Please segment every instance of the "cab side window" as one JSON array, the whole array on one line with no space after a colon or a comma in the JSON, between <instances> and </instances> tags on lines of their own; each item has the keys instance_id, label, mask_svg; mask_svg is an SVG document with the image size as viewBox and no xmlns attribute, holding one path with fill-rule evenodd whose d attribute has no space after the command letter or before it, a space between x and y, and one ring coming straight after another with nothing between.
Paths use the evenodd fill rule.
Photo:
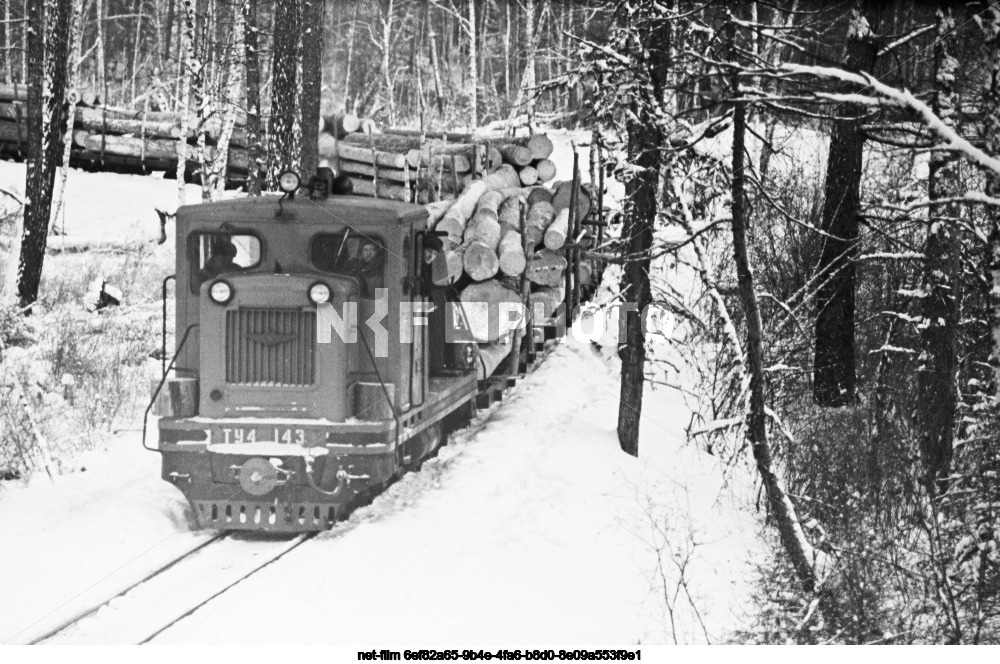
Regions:
<instances>
[{"instance_id":1,"label":"cab side window","mask_svg":"<svg viewBox=\"0 0 1000 664\"><path fill-rule=\"evenodd\" d=\"M386 253L383 241L376 236L366 235L348 230L343 233L318 235L313 240L311 246L311 260L314 267L319 270L353 277L359 280L364 295L374 294L374 289L384 286L384 273Z\"/></svg>"},{"instance_id":2,"label":"cab side window","mask_svg":"<svg viewBox=\"0 0 1000 664\"><path fill-rule=\"evenodd\" d=\"M255 235L243 234L201 232L191 234L188 238L188 255L191 268L191 292L196 295L204 281L227 274L237 273L258 266L261 259L261 242Z\"/></svg>"}]
</instances>

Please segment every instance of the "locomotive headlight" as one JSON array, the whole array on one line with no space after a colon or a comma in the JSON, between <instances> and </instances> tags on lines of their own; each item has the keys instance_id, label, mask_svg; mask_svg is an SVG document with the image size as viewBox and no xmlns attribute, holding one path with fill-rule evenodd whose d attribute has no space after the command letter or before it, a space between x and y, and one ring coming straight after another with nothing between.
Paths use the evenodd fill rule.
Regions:
<instances>
[{"instance_id":1,"label":"locomotive headlight","mask_svg":"<svg viewBox=\"0 0 1000 664\"><path fill-rule=\"evenodd\" d=\"M233 290L230 284L225 281L220 280L212 284L209 290L209 294L212 300L218 304L223 305L229 302L233 296Z\"/></svg>"},{"instance_id":2,"label":"locomotive headlight","mask_svg":"<svg viewBox=\"0 0 1000 664\"><path fill-rule=\"evenodd\" d=\"M296 192L300 185L301 180L298 174L293 171L288 170L280 174L279 179L279 189L286 194L290 194Z\"/></svg>"},{"instance_id":3,"label":"locomotive headlight","mask_svg":"<svg viewBox=\"0 0 1000 664\"><path fill-rule=\"evenodd\" d=\"M317 282L310 286L308 292L309 298L313 303L318 304L329 301L331 296L331 290L325 283Z\"/></svg>"}]
</instances>

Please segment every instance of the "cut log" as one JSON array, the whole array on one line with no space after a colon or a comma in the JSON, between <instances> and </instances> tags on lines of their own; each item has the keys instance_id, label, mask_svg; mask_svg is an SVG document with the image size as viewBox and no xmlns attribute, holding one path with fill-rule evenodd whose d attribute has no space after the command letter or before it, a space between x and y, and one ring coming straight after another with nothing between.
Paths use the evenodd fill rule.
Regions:
<instances>
[{"instance_id":1,"label":"cut log","mask_svg":"<svg viewBox=\"0 0 1000 664\"><path fill-rule=\"evenodd\" d=\"M557 212L552 222L545 231L544 236L544 241L545 247L551 250L556 250L561 248L565 244L568 232L569 222L569 208L563 208Z\"/></svg>"},{"instance_id":2,"label":"cut log","mask_svg":"<svg viewBox=\"0 0 1000 664\"><path fill-rule=\"evenodd\" d=\"M502 201L501 193L494 191L488 191L481 196L473 219L468 223L464 235L466 247L463 259L465 271L473 280L482 281L493 277L499 269L499 259L496 252L501 236L501 232L496 209Z\"/></svg>"},{"instance_id":3,"label":"cut log","mask_svg":"<svg viewBox=\"0 0 1000 664\"><path fill-rule=\"evenodd\" d=\"M428 213L428 219L427 224L428 228L432 228L444 215L452 205L453 201L442 201L432 202L425 205Z\"/></svg>"},{"instance_id":4,"label":"cut log","mask_svg":"<svg viewBox=\"0 0 1000 664\"><path fill-rule=\"evenodd\" d=\"M333 135L324 132L319 135L318 142L318 153L320 158L329 162L335 162L339 160L337 149L337 140Z\"/></svg>"},{"instance_id":5,"label":"cut log","mask_svg":"<svg viewBox=\"0 0 1000 664\"><path fill-rule=\"evenodd\" d=\"M372 163L374 155L374 160L377 165L403 170L406 164L406 155L393 152L377 151L373 154L371 149L339 141L336 147L336 153L339 158L364 163Z\"/></svg>"},{"instance_id":6,"label":"cut log","mask_svg":"<svg viewBox=\"0 0 1000 664\"><path fill-rule=\"evenodd\" d=\"M542 182L547 182L555 177L556 173L556 166L554 162L549 159L540 159L533 163L534 166L537 171L539 180Z\"/></svg>"},{"instance_id":7,"label":"cut log","mask_svg":"<svg viewBox=\"0 0 1000 664\"><path fill-rule=\"evenodd\" d=\"M397 135L353 133L343 136L342 144L371 149L373 143L376 150L406 155L412 149L418 149L422 147L419 137L410 137Z\"/></svg>"},{"instance_id":8,"label":"cut log","mask_svg":"<svg viewBox=\"0 0 1000 664\"><path fill-rule=\"evenodd\" d=\"M435 230L446 232L448 237L443 240L447 249L453 249L462 243L466 225L473 214L480 198L488 189L484 180L477 180L466 186L453 205L436 225Z\"/></svg>"},{"instance_id":9,"label":"cut log","mask_svg":"<svg viewBox=\"0 0 1000 664\"><path fill-rule=\"evenodd\" d=\"M531 151L528 147L519 145L506 145L499 148L504 161L515 166L521 167L526 166L532 161L532 155Z\"/></svg>"},{"instance_id":10,"label":"cut log","mask_svg":"<svg viewBox=\"0 0 1000 664\"><path fill-rule=\"evenodd\" d=\"M542 201L551 204L552 200L552 192L543 187L536 187L531 190L528 196L527 201L529 207L540 201Z\"/></svg>"},{"instance_id":11,"label":"cut log","mask_svg":"<svg viewBox=\"0 0 1000 664\"><path fill-rule=\"evenodd\" d=\"M537 246L542 243L546 231L551 224L555 216L555 210L551 203L541 200L531 204L527 212L525 233L529 246Z\"/></svg>"},{"instance_id":12,"label":"cut log","mask_svg":"<svg viewBox=\"0 0 1000 664\"><path fill-rule=\"evenodd\" d=\"M522 244L522 237L520 233L512 228L509 228L503 235L499 243L497 253L499 264L499 268L502 273L509 276L517 276L524 272L526 265L526 260Z\"/></svg>"},{"instance_id":13,"label":"cut log","mask_svg":"<svg viewBox=\"0 0 1000 664\"><path fill-rule=\"evenodd\" d=\"M378 183L377 196L374 181L361 177L348 177L352 184L354 195L374 197L400 201L409 202L410 198L407 189L403 186L386 182L380 179Z\"/></svg>"},{"instance_id":14,"label":"cut log","mask_svg":"<svg viewBox=\"0 0 1000 664\"><path fill-rule=\"evenodd\" d=\"M539 179L539 175L536 169L531 166L524 166L519 171L519 177L522 184L526 186L534 185Z\"/></svg>"},{"instance_id":15,"label":"cut log","mask_svg":"<svg viewBox=\"0 0 1000 664\"><path fill-rule=\"evenodd\" d=\"M558 309L564 303L565 297L565 289L563 285L551 287L544 287L534 290L531 295L533 321L538 321L551 318L555 316Z\"/></svg>"},{"instance_id":16,"label":"cut log","mask_svg":"<svg viewBox=\"0 0 1000 664\"><path fill-rule=\"evenodd\" d=\"M504 164L481 180L486 184L488 190L495 191L500 191L511 188L520 188L521 184L516 170L510 164Z\"/></svg>"},{"instance_id":17,"label":"cut log","mask_svg":"<svg viewBox=\"0 0 1000 664\"><path fill-rule=\"evenodd\" d=\"M532 154L532 159L537 160L546 159L551 156L554 148L552 141L544 134L539 133L531 135L527 142L527 146L530 150Z\"/></svg>"},{"instance_id":18,"label":"cut log","mask_svg":"<svg viewBox=\"0 0 1000 664\"><path fill-rule=\"evenodd\" d=\"M482 281L493 278L499 271L500 263L496 250L481 242L473 241L467 245L463 257L463 265L465 273L475 281Z\"/></svg>"},{"instance_id":19,"label":"cut log","mask_svg":"<svg viewBox=\"0 0 1000 664\"><path fill-rule=\"evenodd\" d=\"M452 167L452 156L454 156L454 169L460 173L466 173L471 171L471 162L465 148L456 149L460 146L449 146L457 148L453 151L447 150L436 150L432 152L422 149L412 149L406 152L406 161L413 168L425 168L430 169L432 173L436 174L440 171L447 175L451 173Z\"/></svg>"},{"instance_id":20,"label":"cut log","mask_svg":"<svg viewBox=\"0 0 1000 664\"><path fill-rule=\"evenodd\" d=\"M498 221L498 209L503 200L503 195L497 191L488 191L482 195L477 205L476 212L476 220L481 216L487 217L494 221Z\"/></svg>"},{"instance_id":21,"label":"cut log","mask_svg":"<svg viewBox=\"0 0 1000 664\"><path fill-rule=\"evenodd\" d=\"M543 250L534 254L526 268L526 275L531 282L543 286L558 286L564 282L564 272L567 267L567 258L560 252Z\"/></svg>"},{"instance_id":22,"label":"cut log","mask_svg":"<svg viewBox=\"0 0 1000 664\"><path fill-rule=\"evenodd\" d=\"M571 200L573 187L571 182L561 182L558 186L554 186L553 205L557 210L565 209L569 207ZM578 220L583 221L589 213L591 204L589 194L583 187L579 187L577 208L578 212Z\"/></svg>"},{"instance_id":23,"label":"cut log","mask_svg":"<svg viewBox=\"0 0 1000 664\"><path fill-rule=\"evenodd\" d=\"M158 139L152 138L144 140L137 137L95 134L91 133L85 138L85 147L93 151L131 157L138 159L145 157L165 159L176 159L177 151L177 142L164 139Z\"/></svg>"},{"instance_id":24,"label":"cut log","mask_svg":"<svg viewBox=\"0 0 1000 664\"><path fill-rule=\"evenodd\" d=\"M356 115L352 113L348 113L343 115L329 115L323 117L323 122L322 131L326 132L337 138L342 138L349 134L357 132L361 129L361 119Z\"/></svg>"},{"instance_id":25,"label":"cut log","mask_svg":"<svg viewBox=\"0 0 1000 664\"><path fill-rule=\"evenodd\" d=\"M593 265L591 259L581 259L578 266L577 272L578 280L581 286L585 286L589 285L593 274Z\"/></svg>"},{"instance_id":26,"label":"cut log","mask_svg":"<svg viewBox=\"0 0 1000 664\"><path fill-rule=\"evenodd\" d=\"M514 230L519 232L521 208L522 204L526 204L526 198L519 193L506 195L498 209L498 219L504 232L507 230Z\"/></svg>"},{"instance_id":27,"label":"cut log","mask_svg":"<svg viewBox=\"0 0 1000 664\"><path fill-rule=\"evenodd\" d=\"M461 278L464 270L464 246L459 248L450 250L445 250L446 266L447 264L446 278L440 281L434 281L435 285L444 285L453 284Z\"/></svg>"},{"instance_id":28,"label":"cut log","mask_svg":"<svg viewBox=\"0 0 1000 664\"><path fill-rule=\"evenodd\" d=\"M497 369L504 359L510 355L513 345L513 335L509 334L504 337L492 343L486 344L479 344L479 360L477 363L477 374L479 380L484 380L492 375Z\"/></svg>"},{"instance_id":29,"label":"cut log","mask_svg":"<svg viewBox=\"0 0 1000 664\"><path fill-rule=\"evenodd\" d=\"M385 179L390 181L403 183L417 181L416 171L412 169L406 170L401 170L387 167L378 169L377 175L380 180ZM369 163L363 163L345 159L341 159L339 163L340 165L340 172L352 175L362 175L370 178L374 178L376 174L376 169Z\"/></svg>"},{"instance_id":30,"label":"cut log","mask_svg":"<svg viewBox=\"0 0 1000 664\"><path fill-rule=\"evenodd\" d=\"M104 117L100 109L84 108L78 108L75 114L75 121L74 126L78 129L85 129L97 134L130 134L136 137L144 136L158 138L178 138L180 134L180 126L178 122L158 121L144 121L140 119L128 119L117 117Z\"/></svg>"},{"instance_id":31,"label":"cut log","mask_svg":"<svg viewBox=\"0 0 1000 664\"><path fill-rule=\"evenodd\" d=\"M521 323L515 313L519 313L519 307L523 305L518 293L495 280L489 280L471 284L462 290L460 297L471 334L479 343L495 341L518 327Z\"/></svg>"},{"instance_id":32,"label":"cut log","mask_svg":"<svg viewBox=\"0 0 1000 664\"><path fill-rule=\"evenodd\" d=\"M198 396L198 382L197 378L170 377L163 385L156 397L153 407L153 413L157 416L170 418L185 417L191 417L197 412ZM151 394L155 391L160 382L157 378L151 382Z\"/></svg>"},{"instance_id":33,"label":"cut log","mask_svg":"<svg viewBox=\"0 0 1000 664\"><path fill-rule=\"evenodd\" d=\"M452 193L456 193L456 181L457 179L457 190L461 192L473 179L470 174L464 174L460 175L456 178L451 174L447 173L440 177L436 174L421 173L416 180L416 186L420 189L440 189L441 192Z\"/></svg>"}]
</instances>

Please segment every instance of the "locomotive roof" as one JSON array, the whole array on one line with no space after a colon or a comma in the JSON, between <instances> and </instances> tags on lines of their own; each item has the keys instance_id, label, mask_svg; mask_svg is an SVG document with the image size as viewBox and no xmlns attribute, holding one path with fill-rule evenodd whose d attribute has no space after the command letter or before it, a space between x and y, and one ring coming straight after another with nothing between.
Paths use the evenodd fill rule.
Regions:
<instances>
[{"instance_id":1,"label":"locomotive roof","mask_svg":"<svg viewBox=\"0 0 1000 664\"><path fill-rule=\"evenodd\" d=\"M249 197L183 206L178 210L178 216L193 221L234 221L234 215L241 221L273 221L280 223L308 221L315 222L317 213L324 212L330 216L331 221L346 221L352 223L371 223L375 224L398 223L414 220L427 214L423 206L396 201L357 196L330 196L324 199L313 199L301 194L290 200L286 199L281 204L285 211L291 213L278 219L275 215L279 208L279 195L266 195L259 197Z\"/></svg>"}]
</instances>

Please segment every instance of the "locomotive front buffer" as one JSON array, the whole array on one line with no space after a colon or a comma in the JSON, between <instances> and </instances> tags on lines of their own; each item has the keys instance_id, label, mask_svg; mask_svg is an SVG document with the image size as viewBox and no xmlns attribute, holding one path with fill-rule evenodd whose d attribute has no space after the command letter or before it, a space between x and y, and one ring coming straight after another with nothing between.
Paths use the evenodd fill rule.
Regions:
<instances>
[{"instance_id":1,"label":"locomotive front buffer","mask_svg":"<svg viewBox=\"0 0 1000 664\"><path fill-rule=\"evenodd\" d=\"M147 413L157 415L158 444L148 447L162 454L162 478L185 493L200 527L301 533L329 528L353 506L369 500L402 472L434 454L449 431L466 424L474 411L476 343L460 334L465 327L452 287L433 285L444 258L427 227L427 214L422 206L354 196L330 196L330 173L321 173L304 189L292 173L282 178L283 196L263 196L180 207L176 217L176 275L164 282L164 366ZM175 315L173 355L166 352L168 282L173 281Z\"/></svg>"}]
</instances>

